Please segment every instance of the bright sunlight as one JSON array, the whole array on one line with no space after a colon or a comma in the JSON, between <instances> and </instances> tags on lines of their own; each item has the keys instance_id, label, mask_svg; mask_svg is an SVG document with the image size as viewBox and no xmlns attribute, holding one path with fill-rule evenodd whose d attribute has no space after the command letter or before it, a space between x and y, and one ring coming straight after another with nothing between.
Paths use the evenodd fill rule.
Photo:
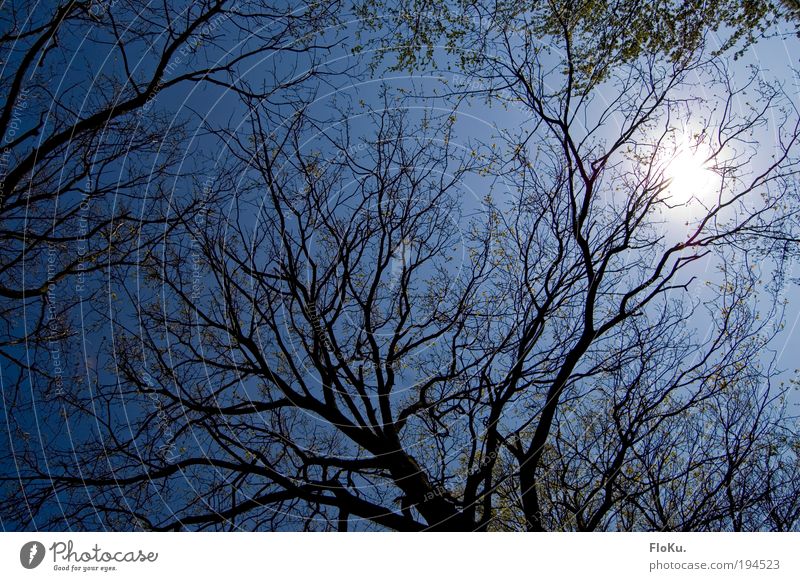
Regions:
<instances>
[{"instance_id":1,"label":"bright sunlight","mask_svg":"<svg viewBox=\"0 0 800 581\"><path fill-rule=\"evenodd\" d=\"M664 176L671 181L667 190L669 204L683 206L695 201L703 202L716 188L719 182L719 177L711 168L711 148L701 141L692 138L687 132L679 140L674 156L666 165Z\"/></svg>"}]
</instances>

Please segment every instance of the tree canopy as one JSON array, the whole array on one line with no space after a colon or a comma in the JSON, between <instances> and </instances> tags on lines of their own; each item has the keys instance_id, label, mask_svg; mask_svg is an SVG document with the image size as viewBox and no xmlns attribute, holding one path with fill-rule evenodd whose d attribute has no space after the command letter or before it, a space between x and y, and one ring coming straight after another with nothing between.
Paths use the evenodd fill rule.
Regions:
<instances>
[{"instance_id":1,"label":"tree canopy","mask_svg":"<svg viewBox=\"0 0 800 581\"><path fill-rule=\"evenodd\" d=\"M770 2L366 2L349 7L359 18L343 17L338 3L202 2L145 13L126 3L70 3L26 22L19 7L4 20L3 44L16 50L3 72L8 120L26 103L25 133L12 142L3 200L1 294L7 339L0 343L8 450L1 455L0 513L4 528L156 530L797 530L800 513L800 451L789 371L776 352L791 305L792 266L797 257L800 117L794 93L752 58L753 50L784 29L786 9ZM79 46L87 38L115 59L106 72L87 56L71 94L55 72ZM30 76L39 61L53 73Z\"/></svg>"}]
</instances>

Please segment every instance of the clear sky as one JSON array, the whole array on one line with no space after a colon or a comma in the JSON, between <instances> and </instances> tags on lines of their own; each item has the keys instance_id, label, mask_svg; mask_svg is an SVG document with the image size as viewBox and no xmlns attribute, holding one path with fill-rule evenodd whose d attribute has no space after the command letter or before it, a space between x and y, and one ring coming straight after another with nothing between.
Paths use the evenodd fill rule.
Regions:
<instances>
[{"instance_id":1,"label":"clear sky","mask_svg":"<svg viewBox=\"0 0 800 581\"><path fill-rule=\"evenodd\" d=\"M331 51L323 67L335 72L354 66L353 76L335 75L324 77L308 90L317 96L310 108L320 120L332 118L334 106L352 109L349 125L355 140L374 133L373 121L365 110L383 107L380 94L382 86L405 91L403 106L409 106L412 116L421 119L429 110L445 116L454 103L442 93L459 85L458 74L437 69L427 74L406 75L381 69L372 73L367 66L368 54L352 56L352 28L330 32L330 40L341 40L341 45ZM184 175L170 184L176 199L185 199L202 191L202 184L215 176L214 159L225 153L217 140L208 133L209 128L229 127L238 132L248 132L245 110L240 101L218 87L193 88L188 85L164 92L152 103L152 111L163 111L176 120L186 120L188 131L179 169ZM760 41L743 58L729 63L735 79L745 80L751 64L758 66L765 80L782 82L795 107L800 111L800 85L797 74L798 40L792 35ZM480 99L462 103L457 113L455 140L464 152L474 147L491 147L501 133L525 128L530 122L529 115L513 108L487 107ZM64 41L74 43L74 56L60 79L52 79L56 91L69 90L90 105L95 82L101 70L111 77L120 75L120 62L77 37ZM773 343L777 366L785 371L783 379L794 378L800 351L800 290L798 273L790 272L783 294L786 300L785 326ZM264 54L253 67L243 71L252 85L287 78L308 66L307 55L283 53ZM88 312L77 317L82 324L77 363L111 381L112 377L99 368L94 349L108 339L108 328L90 326L103 319ZM71 436L64 431L64 426L32 414L27 417L18 417L19 424L42 440L41 453L45 458L49 440L65 443L65 438L87 435L93 428L88 425L73 426ZM466 220L489 192L502 203L504 182L480 176L474 176L462 184L463 197L462 214ZM692 291L694 296L702 301L705 280L715 281L714 263L709 261L695 268L698 279ZM665 229L670 235L679 237L686 232L685 222L691 220L691 210L665 218ZM331 155L321 132L310 133L303 147ZM768 157L774 138L772 127L765 126L756 138L761 145L761 154ZM289 106L275 102L266 104L275 119L287 119ZM109 297L118 290L99 273L87 283L97 289L107 284ZM3 369L0 376L3 387L13 384L18 370ZM146 47L139 47L140 65L146 69L152 64ZM4 474L15 472L5 449L1 451L6 464L0 466ZM16 436L8 432L0 441L0 448L8 447ZM248 222L254 230L259 228L259 214L255 211ZM155 164L160 157L173 151L157 151L147 162ZM34 111L28 109L24 122L31 124L36 117ZM146 114L138 118L145 130L152 119ZM705 332L704 320L695 320L699 335ZM133 269L130 274L132 280L141 275ZM765 263L765 277L772 276ZM138 413L135 404L128 413ZM216 56L203 53L203 58Z\"/></svg>"}]
</instances>

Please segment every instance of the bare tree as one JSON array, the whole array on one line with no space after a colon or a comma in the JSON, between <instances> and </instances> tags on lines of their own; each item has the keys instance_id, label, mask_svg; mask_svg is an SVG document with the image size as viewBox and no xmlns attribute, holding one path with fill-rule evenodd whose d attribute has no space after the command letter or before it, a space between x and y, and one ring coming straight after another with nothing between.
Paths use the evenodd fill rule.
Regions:
<instances>
[{"instance_id":1,"label":"bare tree","mask_svg":"<svg viewBox=\"0 0 800 581\"><path fill-rule=\"evenodd\" d=\"M499 127L491 143L461 140L455 110L417 107L418 102L386 87L371 106L265 108L251 95L241 94L246 123L213 130L222 151L201 213L177 219L161 244L139 262L140 277L115 269L115 290L129 298L110 318L114 345L101 345L92 391L69 398L69 416L91 424L93 437L47 451L52 463L44 470L34 455L16 458L22 488L0 505L16 524L37 516L50 526L164 529L627 530L796 530L800 513L797 435L771 345L782 325L784 281L797 241L798 114L779 84L767 83L757 69L744 76L730 70L728 58L757 26L737 12L733 37L712 47L708 14L684 15L673 37L644 38L642 26L623 34L626 16L592 12L588 4L563 2L492 13L487 21L479 3L452 46L469 49L449 87L456 102L469 95L487 99L493 113L509 107L511 129ZM413 35L425 30L425 18L414 20ZM425 48L426 36L400 47Z\"/></svg>"},{"instance_id":2,"label":"bare tree","mask_svg":"<svg viewBox=\"0 0 800 581\"><path fill-rule=\"evenodd\" d=\"M284 97L307 78L326 73L316 65L325 48L318 33L335 22L336 1L288 7L267 2L202 1L180 6L165 3L155 7L125 0L67 1L46 7L23 2L4 2L0 16L0 141L0 309L3 329L0 339L4 409L10 412L7 426L11 455L3 453L2 466L11 468L17 439L19 452L30 435L35 406L81 389L87 372L80 363L89 358L80 337L92 341L98 329L89 313L108 296L102 275L111 267L134 266L178 220L199 211L199 200L174 189L179 177L183 188L190 181L197 144L192 96L202 89L207 96L242 95L270 102ZM302 63L303 67L292 71L292 62ZM48 444L37 442L40 453ZM280 64L274 56L286 53Z\"/></svg>"}]
</instances>

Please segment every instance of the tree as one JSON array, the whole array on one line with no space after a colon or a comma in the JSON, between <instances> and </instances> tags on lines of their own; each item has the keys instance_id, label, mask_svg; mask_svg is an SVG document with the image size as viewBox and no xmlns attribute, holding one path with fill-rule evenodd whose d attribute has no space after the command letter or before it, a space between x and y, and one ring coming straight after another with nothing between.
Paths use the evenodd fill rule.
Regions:
<instances>
[{"instance_id":1,"label":"tree","mask_svg":"<svg viewBox=\"0 0 800 581\"><path fill-rule=\"evenodd\" d=\"M4 410L12 412L7 425L10 439L0 460L5 470L30 436L36 404L57 402L82 388L91 361L81 337L92 342L100 332L91 312L108 297L102 276L111 268L133 267L177 221L199 212L199 201L174 192L175 183L187 184L192 175L191 154L198 137L190 132L194 122L191 96L204 89L206 97L242 94L270 101L304 80L286 68L257 76L244 74L259 63L266 66L281 52L312 65L325 47L303 41L304 35L332 24L336 2L285 8L266 2L201 1L184 6L143 7L140 3L121 0L107 2L70 0L43 7L21 2L4 2L0 19L0 51L2 58L0 117L0 308L3 332L0 338ZM324 67L305 75L325 74ZM48 444L38 442L40 453Z\"/></svg>"},{"instance_id":2,"label":"tree","mask_svg":"<svg viewBox=\"0 0 800 581\"><path fill-rule=\"evenodd\" d=\"M22 525L26 515L12 512L23 497L33 514L45 515L55 499L70 512L49 515L49 526L196 529L593 530L795 530L798 525L798 442L771 346L782 325L782 290L797 238L798 114L778 83L769 84L756 68L744 75L728 64L731 53L742 57L772 13L767 4L703 3L704 11L641 4L621 13L601 2L534 3L528 11L505 5L460 4L462 28L448 28L458 77L449 76L449 95L460 109L419 108L418 97L386 87L360 105L263 107L259 99L240 94L244 123L212 129L220 149L199 215L177 218L160 245L139 260L140 277L115 268L114 288L129 299L108 320L115 341L97 355L109 368L96 374L91 394L77 394L69 401L71 421L88 421L95 433L75 446L48 449L50 468L42 469L34 455L17 461L22 489L8 496L1 509ZM404 38L396 64L417 65L440 31L400 5L397 22L377 32ZM482 97L493 116L510 109L488 144L459 134L458 113L476 111L465 97ZM718 21L728 25L730 36L711 46ZM776 145L764 156L765 133Z\"/></svg>"},{"instance_id":3,"label":"tree","mask_svg":"<svg viewBox=\"0 0 800 581\"><path fill-rule=\"evenodd\" d=\"M86 280L110 264L131 264L130 254L139 246L148 247L149 224L163 229L167 215L185 212L190 208L169 207L169 183L181 158L181 146L186 144L187 115L158 105L163 93L167 102L179 91L202 85L266 98L302 79L280 78L275 83L254 89L243 82L242 71L271 51L311 52L314 47L299 43L287 50L283 45L330 21L334 3L294 10L283 15L266 3L197 2L190 7L163 6L145 15L137 2L69 2L30 13L24 4L7 2L4 6L0 44L5 59L0 84L4 97L0 118L0 132L3 136L1 189L3 266L0 272L0 292L5 330L0 356L12 367L36 366L37 373L55 378L51 365L37 363L31 353L36 344L64 339L69 334L68 313L93 292ZM76 293L56 288L68 280L78 288ZM232 48L225 35L242 37ZM23 344L29 353L21 356Z\"/></svg>"}]
</instances>

